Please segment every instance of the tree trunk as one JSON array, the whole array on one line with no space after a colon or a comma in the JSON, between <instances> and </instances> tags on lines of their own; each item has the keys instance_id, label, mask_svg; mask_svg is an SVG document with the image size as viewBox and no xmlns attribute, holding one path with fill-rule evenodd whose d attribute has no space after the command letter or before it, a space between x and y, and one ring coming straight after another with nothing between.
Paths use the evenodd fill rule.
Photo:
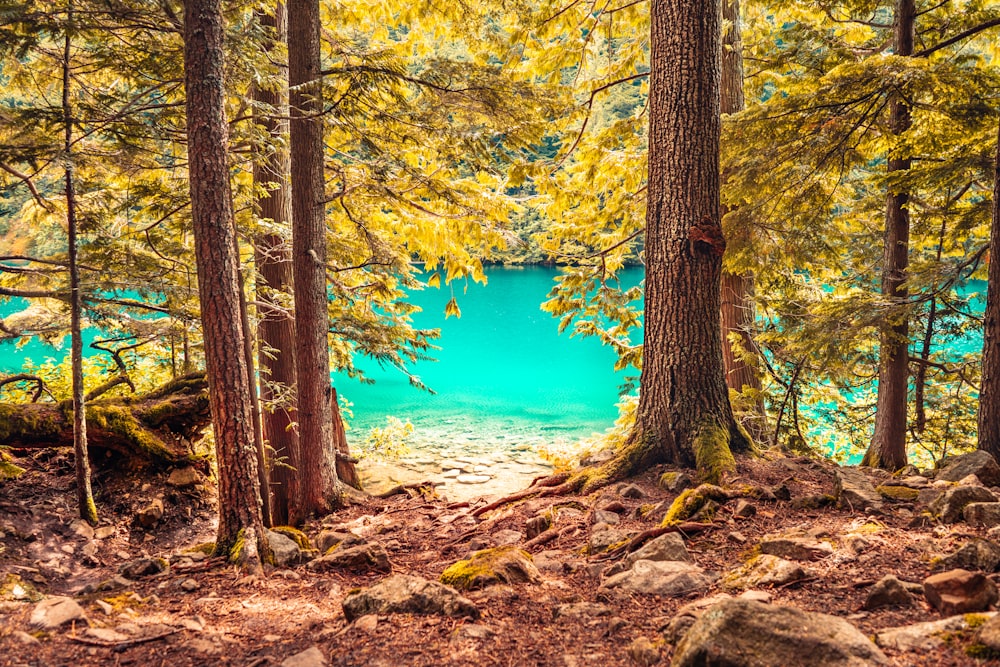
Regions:
<instances>
[{"instance_id":1,"label":"tree trunk","mask_svg":"<svg viewBox=\"0 0 1000 667\"><path fill-rule=\"evenodd\" d=\"M68 255L70 278L72 404L73 408L73 439L78 511L82 519L93 525L97 525L98 517L92 490L87 435L84 382L82 363L82 333L81 329L82 299L80 285L77 210L74 186L74 166L72 161L73 131L73 120L70 96L71 34L73 19L73 6L71 1L67 9L67 23L65 31L62 67L62 105L64 129L65 193L67 211Z\"/></svg>"},{"instance_id":2,"label":"tree trunk","mask_svg":"<svg viewBox=\"0 0 1000 667\"><path fill-rule=\"evenodd\" d=\"M186 101L191 203L207 374L210 387L210 402L219 472L219 521L215 554L225 555L254 571L270 556L261 511L259 482L254 444L252 407L248 389L249 380L240 310L240 292L228 164L228 131L224 108L224 84L223 19L220 0L186 0L184 28Z\"/></svg>"},{"instance_id":3,"label":"tree trunk","mask_svg":"<svg viewBox=\"0 0 1000 667\"><path fill-rule=\"evenodd\" d=\"M887 322L880 334L880 351L876 421L872 442L861 464L895 471L906 465L906 442L909 342L908 320L905 314L892 315L893 322ZM887 194L887 208L882 281L882 293L892 304L902 304L908 296L904 285L908 264L909 212L907 208L909 193L904 190L896 192L891 191L899 187L890 183L890 190ZM897 0L894 45L895 55L911 56L913 52L915 21L916 14L914 0ZM890 104L889 128L892 135L898 137L911 127L910 108L901 96L897 95ZM899 149L894 149L888 160L889 175L910 170L910 158L898 155Z\"/></svg>"},{"instance_id":4,"label":"tree trunk","mask_svg":"<svg viewBox=\"0 0 1000 667\"><path fill-rule=\"evenodd\" d=\"M721 280L721 303L723 364L727 386L738 393L751 392L751 400L741 407L744 412L741 419L754 439L760 441L765 437L767 425L759 369L747 361L744 355L737 354L734 348L755 353L757 348L752 336L755 320L753 297L754 279L752 273L733 274L723 269ZM743 87L743 67L739 0L722 0L723 21L729 24L723 35L721 66L720 109L722 114L733 114L742 111L745 106ZM730 340L734 333L740 341L734 345Z\"/></svg>"},{"instance_id":5,"label":"tree trunk","mask_svg":"<svg viewBox=\"0 0 1000 667\"><path fill-rule=\"evenodd\" d=\"M751 445L734 420L723 370L720 313L721 260L725 246L720 223L719 181L720 97L720 9L717 3L679 0L651 4L651 55L648 201L646 223L646 274L644 343L640 398L631 445L641 448L632 458L645 463L656 460L696 467L709 479L716 479L733 466L731 450L746 450Z\"/></svg>"},{"instance_id":6,"label":"tree trunk","mask_svg":"<svg viewBox=\"0 0 1000 667\"><path fill-rule=\"evenodd\" d=\"M261 400L265 407L262 422L264 439L270 450L271 513L275 525L288 525L292 515L302 515L295 509L299 493L297 471L300 467L299 440L294 425L295 400L292 394L296 385L294 320L280 308L271 309L265 306L258 315L258 355L261 374ZM258 113L255 122L266 129L272 140L255 162L254 179L257 192L267 191L267 195L258 195L259 216L277 226L288 227L291 223L290 157L287 147L288 120L287 86L282 90L271 90L257 86L254 90L254 99L264 108L274 109L273 113ZM293 276L291 248L278 233L262 233L255 238L255 261L258 274L256 288L258 301L264 304L285 305L289 301L280 297L292 293ZM265 50L275 52L274 46L287 41L287 13L283 2L277 2L273 15L259 14L261 25L272 32ZM287 67L281 66L281 80L287 80Z\"/></svg>"},{"instance_id":7,"label":"tree trunk","mask_svg":"<svg viewBox=\"0 0 1000 667\"><path fill-rule=\"evenodd\" d=\"M978 416L978 446L1000 460L1000 130L998 130L998 141L995 165L989 255L987 302L984 319L983 332L984 340L982 358L982 375Z\"/></svg>"},{"instance_id":8,"label":"tree trunk","mask_svg":"<svg viewBox=\"0 0 1000 667\"><path fill-rule=\"evenodd\" d=\"M342 503L342 492L337 478L332 436L331 390L328 339L329 323L326 282L326 235L323 161L322 86L320 59L320 20L318 0L288 0L288 48L289 56L291 168L292 185L294 285L296 334L297 400L300 452L299 478L302 516L292 516L292 523L300 523L306 516L325 514Z\"/></svg>"},{"instance_id":9,"label":"tree trunk","mask_svg":"<svg viewBox=\"0 0 1000 667\"><path fill-rule=\"evenodd\" d=\"M331 398L331 411L333 415L333 439L336 456L336 470L338 479L348 486L361 490L362 486L354 461L350 456L348 441L339 408L337 391L333 388Z\"/></svg>"}]
</instances>

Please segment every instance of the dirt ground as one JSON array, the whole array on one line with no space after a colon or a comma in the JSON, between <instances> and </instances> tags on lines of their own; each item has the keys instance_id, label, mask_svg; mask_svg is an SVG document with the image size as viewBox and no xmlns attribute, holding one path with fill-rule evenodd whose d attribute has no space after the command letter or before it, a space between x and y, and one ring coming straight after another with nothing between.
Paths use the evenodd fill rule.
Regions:
<instances>
[{"instance_id":1,"label":"dirt ground","mask_svg":"<svg viewBox=\"0 0 1000 667\"><path fill-rule=\"evenodd\" d=\"M28 623L33 603L0 596L0 666L138 665L144 667L203 665L271 666L316 645L333 665L531 665L559 667L636 665L629 648L639 637L651 640L660 652L659 664L669 664L672 648L659 640L677 609L692 600L623 594L600 588L600 573L611 562L584 554L595 508L610 506L622 518L618 528L637 532L655 527L663 512L640 512L676 496L656 486L662 467L632 481L641 494L609 487L589 497L531 498L473 519L470 512L487 501L458 502L417 493L370 500L305 527L311 537L323 528L349 529L386 547L393 571L436 580L445 568L477 549L510 539L538 512L555 507L559 539L531 550L546 553L543 584L499 585L467 593L483 614L479 620L397 614L348 625L340 603L348 592L384 579L385 573L342 571L318 574L301 565L274 570L262 578L244 577L230 565L180 552L214 538L213 486L181 491L166 485L166 473L121 472L112 465L97 465L94 484L102 520L97 540L73 523L73 469L67 452L43 451L16 461L28 471L16 480L0 482L0 584L14 574L44 594L76 596L88 618L48 633L34 633ZM791 501L754 501L756 516L736 519L729 502L717 513L712 528L686 537L686 546L698 565L721 574L743 563L763 535L804 527L834 537L868 525L870 547L853 560L834 556L809 564L813 577L768 591L776 603L845 617L868 636L885 628L940 618L921 598L914 607L860 611L870 586L887 573L917 583L931 574L930 558L981 532L962 524L909 529L915 510L910 504L891 505L877 517L830 508L800 510L794 499L834 492L830 464L801 459L742 462L734 485L746 483L787 490ZM971 638L959 632L928 654L886 654L898 666L998 664L969 658L964 651ZM116 576L121 565L143 556L166 557L172 565L163 573L138 579L114 590L94 591L95 586ZM552 611L559 603L595 601L612 607L612 615L556 620ZM148 530L137 526L135 513L159 495L164 500L164 519ZM110 630L104 642L83 632L86 626Z\"/></svg>"}]
</instances>

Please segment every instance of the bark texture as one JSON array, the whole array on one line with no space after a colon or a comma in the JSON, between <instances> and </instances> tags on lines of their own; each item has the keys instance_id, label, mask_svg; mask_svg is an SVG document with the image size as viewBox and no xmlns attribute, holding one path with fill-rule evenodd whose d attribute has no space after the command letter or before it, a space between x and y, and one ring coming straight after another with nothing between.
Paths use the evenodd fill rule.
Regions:
<instances>
[{"instance_id":1,"label":"bark texture","mask_svg":"<svg viewBox=\"0 0 1000 667\"><path fill-rule=\"evenodd\" d=\"M907 416L909 327L906 315L901 313L885 325L880 334L880 351L876 421L872 442L861 464L895 471L906 465L906 434ZM907 275L909 232L910 222L908 209L909 193L890 184L890 190L887 194L887 207L882 280L882 293L889 302L900 305L907 297L907 289L903 286ZM901 56L913 56L916 11L913 0L897 0L894 42L894 53ZM889 127L892 135L899 137L911 127L911 111L905 100L897 95L890 103ZM889 175L910 170L910 158L897 152L888 158Z\"/></svg>"},{"instance_id":2,"label":"bark texture","mask_svg":"<svg viewBox=\"0 0 1000 667\"><path fill-rule=\"evenodd\" d=\"M752 336L755 324L753 274L733 274L723 268L721 283L722 350L726 382L729 388L739 393L751 390L753 399L741 407L743 424L756 440L763 439L766 429L766 418L760 374L757 367L735 352L730 339L734 334L740 338L735 348L755 352L757 348ZM738 113L745 108L743 85L744 70L743 65L739 0L722 0L724 28L721 64L720 109L723 115Z\"/></svg>"},{"instance_id":3,"label":"bark texture","mask_svg":"<svg viewBox=\"0 0 1000 667\"><path fill-rule=\"evenodd\" d=\"M721 261L725 246L720 221L719 179L720 99L720 4L687 0L652 3L648 203L646 225L646 278L644 346L640 398L632 441L633 460L647 462L652 459L696 467L708 477L716 477L732 465L732 450L746 450L750 444L733 418L723 368L720 302Z\"/></svg>"},{"instance_id":4,"label":"bark texture","mask_svg":"<svg viewBox=\"0 0 1000 667\"><path fill-rule=\"evenodd\" d=\"M341 504L341 490L336 474L336 461L332 437L333 416L330 408L331 394L328 336L329 321L326 282L326 239L322 128L322 98L320 52L320 17L318 0L288 0L288 37L290 100L290 118L295 316L296 326L297 406L300 449L299 478L302 516L292 516L293 523L300 523L306 516L324 514Z\"/></svg>"},{"instance_id":5,"label":"bark texture","mask_svg":"<svg viewBox=\"0 0 1000 667\"><path fill-rule=\"evenodd\" d=\"M224 108L223 20L220 0L186 0L184 30L187 124L192 218L194 232L207 374L210 387L210 402L219 471L219 524L215 551L256 570L269 553L263 526L249 381L240 308L241 297L227 157L228 131Z\"/></svg>"},{"instance_id":6,"label":"bark texture","mask_svg":"<svg viewBox=\"0 0 1000 667\"><path fill-rule=\"evenodd\" d=\"M256 293L258 302L275 306L258 309L258 361L261 373L261 398L264 408L262 419L263 436L270 452L270 487L272 520L278 525L289 525L291 515L302 515L294 510L299 493L297 471L300 465L298 432L293 428L295 405L293 392L296 385L295 356L295 326L292 316L284 312L293 289L292 249L280 234L264 233L255 237L255 260L257 271ZM275 226L290 227L292 218L290 171L290 157L287 147L288 123L287 87L268 89L259 86L254 88L254 98L261 105L274 110L274 114L257 114L256 123L266 129L272 139L255 161L254 180L258 191L267 190L257 201L260 217L271 221ZM278 2L273 15L260 14L261 26L272 32L267 50L287 40L287 14L284 4ZM287 80L287 67L282 67L280 79Z\"/></svg>"},{"instance_id":7,"label":"bark texture","mask_svg":"<svg viewBox=\"0 0 1000 667\"><path fill-rule=\"evenodd\" d=\"M1000 129L998 129L998 143L995 163L989 257L987 302L984 321L984 342L982 360L982 376L978 417L978 436L979 448L989 452L995 457L1000 458Z\"/></svg>"}]
</instances>

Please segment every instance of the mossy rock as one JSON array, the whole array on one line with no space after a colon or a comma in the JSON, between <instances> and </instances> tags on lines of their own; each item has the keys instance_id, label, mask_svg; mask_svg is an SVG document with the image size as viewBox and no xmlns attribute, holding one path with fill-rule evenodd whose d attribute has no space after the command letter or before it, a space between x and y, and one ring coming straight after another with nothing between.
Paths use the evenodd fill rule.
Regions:
<instances>
[{"instance_id":1,"label":"mossy rock","mask_svg":"<svg viewBox=\"0 0 1000 667\"><path fill-rule=\"evenodd\" d=\"M687 489L678 496L671 505L662 522L662 526L667 527L683 522L693 516L710 501L723 504L729 500L730 494L724 489L718 486L710 484L703 484L693 489Z\"/></svg>"},{"instance_id":2,"label":"mossy rock","mask_svg":"<svg viewBox=\"0 0 1000 667\"><path fill-rule=\"evenodd\" d=\"M276 526L269 529L272 531L281 534L292 539L301 550L306 551L314 550L311 544L305 533L291 526Z\"/></svg>"},{"instance_id":3,"label":"mossy rock","mask_svg":"<svg viewBox=\"0 0 1000 667\"><path fill-rule=\"evenodd\" d=\"M215 552L216 546L215 542L205 542L187 548L182 551L182 553L201 553L207 556L211 556Z\"/></svg>"},{"instance_id":4,"label":"mossy rock","mask_svg":"<svg viewBox=\"0 0 1000 667\"><path fill-rule=\"evenodd\" d=\"M0 481L3 481L15 479L23 474L25 470L11 462L6 456L0 453Z\"/></svg>"},{"instance_id":5,"label":"mossy rock","mask_svg":"<svg viewBox=\"0 0 1000 667\"><path fill-rule=\"evenodd\" d=\"M530 553L514 546L502 546L476 552L468 559L460 561L448 567L440 576L441 582L461 590L471 590L497 584L534 583L541 581L540 573L534 565Z\"/></svg>"},{"instance_id":6,"label":"mossy rock","mask_svg":"<svg viewBox=\"0 0 1000 667\"><path fill-rule=\"evenodd\" d=\"M41 593L31 584L22 580L19 576L9 573L0 583L0 600L12 601L37 602L43 599L44 595Z\"/></svg>"},{"instance_id":7,"label":"mossy rock","mask_svg":"<svg viewBox=\"0 0 1000 667\"><path fill-rule=\"evenodd\" d=\"M876 490L883 498L896 501L916 501L919 495L919 490L897 485L878 485Z\"/></svg>"}]
</instances>

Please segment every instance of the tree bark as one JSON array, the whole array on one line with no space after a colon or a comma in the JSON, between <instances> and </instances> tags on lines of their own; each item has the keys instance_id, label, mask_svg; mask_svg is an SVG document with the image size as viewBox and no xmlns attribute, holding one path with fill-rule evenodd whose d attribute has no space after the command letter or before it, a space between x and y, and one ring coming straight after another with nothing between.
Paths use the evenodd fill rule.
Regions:
<instances>
[{"instance_id":1,"label":"tree bark","mask_svg":"<svg viewBox=\"0 0 1000 667\"><path fill-rule=\"evenodd\" d=\"M295 330L293 317L282 312L289 300L281 297L292 293L293 275L291 248L279 233L262 233L255 238L255 261L258 274L256 286L257 298L261 303L281 307L260 309L258 317L258 361L261 372L261 400L265 407L262 421L264 439L270 450L271 513L276 526L289 524L291 515L301 516L302 512L295 509L299 494L297 471L300 467L299 440L294 425L295 401L292 393L296 385ZM290 227L292 218L290 171L290 156L287 148L288 116L287 85L278 90L255 86L254 99L264 108L274 109L273 113L258 113L255 122L266 129L272 140L260 154L254 166L254 179L257 192L267 192L258 196L257 204L261 218L276 226ZM265 47L268 52L275 52L274 46L287 41L287 13L283 2L277 2L273 14L262 14L258 16L264 29L272 32ZM287 80L287 66L279 66L282 80Z\"/></svg>"},{"instance_id":2,"label":"tree bark","mask_svg":"<svg viewBox=\"0 0 1000 667\"><path fill-rule=\"evenodd\" d=\"M982 375L978 416L978 447L1000 459L1000 128L998 128L998 142L994 168L994 180L990 237L987 300L983 329L984 340L982 358Z\"/></svg>"},{"instance_id":3,"label":"tree bark","mask_svg":"<svg viewBox=\"0 0 1000 667\"><path fill-rule=\"evenodd\" d=\"M721 302L723 362L727 387L738 393L751 392L753 398L743 406L747 409L740 418L754 439L760 441L765 437L767 426L759 369L735 352L734 348L755 352L757 348L752 335L755 324L754 301L754 277L751 273L733 274L723 268L721 282ZM739 0L722 0L722 16L729 29L724 28L721 63L720 108L723 115L738 113L745 108L743 85L744 72L743 65ZM734 333L740 341L734 345L730 340ZM723 217L730 211L724 209Z\"/></svg>"},{"instance_id":4,"label":"tree bark","mask_svg":"<svg viewBox=\"0 0 1000 667\"><path fill-rule=\"evenodd\" d=\"M861 464L895 471L906 465L906 445L909 329L907 315L901 313L892 316L892 321L886 323L880 334L880 351L876 421L872 442ZM903 304L908 294L904 284L907 275L909 231L910 222L908 208L909 192L891 184L887 196L887 207L882 280L882 293L891 304ZM912 57L913 51L916 12L913 0L897 0L894 45L895 55ZM889 124L891 134L897 138L911 127L911 110L901 95L891 100ZM888 158L888 171L890 175L910 170L910 157L899 154L898 148Z\"/></svg>"},{"instance_id":5,"label":"tree bark","mask_svg":"<svg viewBox=\"0 0 1000 667\"><path fill-rule=\"evenodd\" d=\"M210 387L210 402L219 472L219 521L215 554L227 556L254 571L270 556L262 518L247 364L240 308L241 301L228 164L228 130L224 108L224 85L223 19L220 0L187 0L185 4L184 46L187 123L191 203L207 374Z\"/></svg>"},{"instance_id":6,"label":"tree bark","mask_svg":"<svg viewBox=\"0 0 1000 667\"><path fill-rule=\"evenodd\" d=\"M82 298L80 285L77 211L74 185L73 142L73 118L70 97L71 71L71 33L73 26L73 5L71 1L67 8L67 24L65 29L62 68L62 105L64 129L65 193L67 212L68 258L70 278L72 404L73 408L73 440L78 510L80 518L96 526L98 517L92 490L87 434L84 388L81 321L82 317Z\"/></svg>"},{"instance_id":7,"label":"tree bark","mask_svg":"<svg viewBox=\"0 0 1000 667\"><path fill-rule=\"evenodd\" d=\"M326 242L322 108L322 80L320 58L320 20L318 0L288 0L288 48L289 56L291 168L292 185L294 285L296 330L297 404L300 450L299 482L301 499L298 509L303 514L291 516L293 523L299 523L308 516L325 514L342 503L342 492L336 473L332 434L333 417L330 406L331 394L328 336L329 322L326 283Z\"/></svg>"},{"instance_id":8,"label":"tree bark","mask_svg":"<svg viewBox=\"0 0 1000 667\"><path fill-rule=\"evenodd\" d=\"M653 460L697 467L707 478L715 479L732 467L732 450L745 450L752 446L734 420L723 369L720 299L721 260L725 246L720 224L719 175L720 105L720 5L692 0L651 3L651 42L649 166L645 256L646 276L644 342L640 397L632 440L633 459L646 465Z\"/></svg>"}]
</instances>

